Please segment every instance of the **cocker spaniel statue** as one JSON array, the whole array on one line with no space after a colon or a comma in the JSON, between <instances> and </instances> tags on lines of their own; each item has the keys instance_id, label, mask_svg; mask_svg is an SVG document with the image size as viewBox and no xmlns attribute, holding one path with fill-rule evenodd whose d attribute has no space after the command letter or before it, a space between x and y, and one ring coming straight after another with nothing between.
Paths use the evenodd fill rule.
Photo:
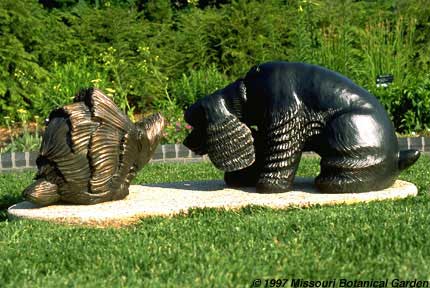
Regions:
<instances>
[{"instance_id":1,"label":"cocker spaniel statue","mask_svg":"<svg viewBox=\"0 0 430 288\"><path fill-rule=\"evenodd\" d=\"M374 96L344 76L323 67L301 63L277 62L269 62L254 67L241 79L199 100L187 109L184 118L194 128L184 141L184 145L196 153L202 155L207 154L215 166L225 172L224 178L227 185L235 187L246 186L255 186L258 193L277 193L291 190L296 171L303 151L313 151L321 156L320 173L315 180L315 184L322 193L351 193L371 191L384 189L392 185L400 172L414 163L420 156L419 151L411 150L399 151L398 144L393 125L384 109Z\"/></svg>"}]
</instances>

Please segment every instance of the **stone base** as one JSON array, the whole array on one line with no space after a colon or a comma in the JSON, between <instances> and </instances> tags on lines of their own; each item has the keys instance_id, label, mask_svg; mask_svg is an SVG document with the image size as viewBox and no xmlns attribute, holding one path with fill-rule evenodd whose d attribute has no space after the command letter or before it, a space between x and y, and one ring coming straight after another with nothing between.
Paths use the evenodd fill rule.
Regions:
<instances>
[{"instance_id":1,"label":"stone base","mask_svg":"<svg viewBox=\"0 0 430 288\"><path fill-rule=\"evenodd\" d=\"M130 194L123 200L109 202L93 205L54 205L46 207L39 207L26 201L11 206L8 210L9 215L11 219L27 218L62 223L86 225L102 227L112 226L116 227L134 223L143 217L154 216L169 216L180 213L186 213L189 208L198 207L202 208L207 207L231 209L236 209L248 205L260 205L280 209L292 206L305 207L318 204L322 205L345 204L390 199L398 199L417 195L417 190L416 186L408 182L397 180L392 187L379 191L351 194L321 194L315 189L312 178L304 178L296 177L294 191L274 194L261 194L255 193L255 188L234 189L226 188L224 182L220 180L170 183L143 185L131 185Z\"/></svg>"}]
</instances>

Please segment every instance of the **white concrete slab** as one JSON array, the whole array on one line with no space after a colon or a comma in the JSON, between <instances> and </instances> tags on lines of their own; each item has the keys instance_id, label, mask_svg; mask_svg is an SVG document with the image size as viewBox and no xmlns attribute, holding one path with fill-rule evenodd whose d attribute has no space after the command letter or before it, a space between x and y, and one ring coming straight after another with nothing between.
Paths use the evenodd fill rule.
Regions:
<instances>
[{"instance_id":1,"label":"white concrete slab","mask_svg":"<svg viewBox=\"0 0 430 288\"><path fill-rule=\"evenodd\" d=\"M219 180L207 181L196 181L143 185L131 185L130 193L124 200L109 202L93 205L53 205L46 207L39 207L29 202L25 201L12 206L7 210L11 219L28 218L63 223L97 226L103 227L112 226L116 227L131 224L143 217L154 216L169 216L180 213L186 213L189 208L198 207L202 208L206 207L234 209L249 205L259 205L282 209L292 206L305 207L318 204L322 205L345 204L390 199L399 199L418 194L416 186L408 182L397 180L392 187L379 191L351 194L321 194L314 187L312 178L303 178L297 177L294 187L294 191L272 194L256 194L254 188L234 189L226 188L223 181Z\"/></svg>"}]
</instances>

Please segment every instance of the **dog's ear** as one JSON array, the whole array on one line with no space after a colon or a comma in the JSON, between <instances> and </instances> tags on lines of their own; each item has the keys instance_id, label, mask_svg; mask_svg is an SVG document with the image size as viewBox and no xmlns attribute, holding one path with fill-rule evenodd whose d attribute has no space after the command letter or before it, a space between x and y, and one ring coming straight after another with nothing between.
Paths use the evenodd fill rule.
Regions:
<instances>
[{"instance_id":1,"label":"dog's ear","mask_svg":"<svg viewBox=\"0 0 430 288\"><path fill-rule=\"evenodd\" d=\"M195 139L194 135L189 135L184 143L188 147L194 151L207 152L210 159L216 167L227 172L239 170L247 167L253 164L255 160L255 155L253 139L251 130L243 123L239 119L242 110L242 106L245 100L246 91L235 82L220 90L199 100L188 109L184 114L186 122L193 126L196 131L195 135L205 136L206 141ZM231 100L235 98L239 99L236 102ZM227 105L226 101L230 102Z\"/></svg>"},{"instance_id":2,"label":"dog's ear","mask_svg":"<svg viewBox=\"0 0 430 288\"><path fill-rule=\"evenodd\" d=\"M217 168L227 172L236 171L248 167L254 163L255 157L254 143L251 130L243 123L240 120L243 104L246 98L242 99L241 94L245 95L238 85L239 81L229 85L223 89L205 98L201 103L204 110L207 121L207 149L209 158ZM226 101L229 101L231 112L227 107ZM231 101L236 98L239 99L235 102Z\"/></svg>"},{"instance_id":3,"label":"dog's ear","mask_svg":"<svg viewBox=\"0 0 430 288\"><path fill-rule=\"evenodd\" d=\"M255 160L255 155L253 139L251 131L244 123L240 122L238 118L231 114L229 114L222 120L208 123L207 132L208 155L210 159L217 168L227 172L239 170L247 167L253 164Z\"/></svg>"}]
</instances>

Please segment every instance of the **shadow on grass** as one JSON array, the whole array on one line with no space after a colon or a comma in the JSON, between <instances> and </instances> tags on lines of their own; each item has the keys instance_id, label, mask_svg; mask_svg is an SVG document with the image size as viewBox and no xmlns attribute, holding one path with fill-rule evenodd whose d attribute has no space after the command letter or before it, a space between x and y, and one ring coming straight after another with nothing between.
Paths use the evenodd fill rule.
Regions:
<instances>
[{"instance_id":1,"label":"shadow on grass","mask_svg":"<svg viewBox=\"0 0 430 288\"><path fill-rule=\"evenodd\" d=\"M198 180L194 181L184 181L178 182L158 183L146 184L142 184L142 186L157 187L162 188L177 189L182 190L201 191L203 192L218 191L222 190L226 188L226 186L222 180L211 180L201 181Z\"/></svg>"},{"instance_id":2,"label":"shadow on grass","mask_svg":"<svg viewBox=\"0 0 430 288\"><path fill-rule=\"evenodd\" d=\"M210 192L221 191L229 188L249 193L256 193L255 187L228 187L223 180L195 180L191 181L186 181L174 182L162 183L140 184L136 185L164 188L173 189L194 191L205 192ZM292 190L319 194L315 187L313 183L313 178L307 177L296 176L294 181L294 185L292 188ZM288 193L288 191L285 192Z\"/></svg>"},{"instance_id":3,"label":"shadow on grass","mask_svg":"<svg viewBox=\"0 0 430 288\"><path fill-rule=\"evenodd\" d=\"M0 222L4 222L4 221L8 220L8 215L6 210L0 210Z\"/></svg>"},{"instance_id":4,"label":"shadow on grass","mask_svg":"<svg viewBox=\"0 0 430 288\"><path fill-rule=\"evenodd\" d=\"M4 195L0 197L0 222L6 221L8 218L7 213L7 209L11 206L23 200L21 196L22 195Z\"/></svg>"}]
</instances>

